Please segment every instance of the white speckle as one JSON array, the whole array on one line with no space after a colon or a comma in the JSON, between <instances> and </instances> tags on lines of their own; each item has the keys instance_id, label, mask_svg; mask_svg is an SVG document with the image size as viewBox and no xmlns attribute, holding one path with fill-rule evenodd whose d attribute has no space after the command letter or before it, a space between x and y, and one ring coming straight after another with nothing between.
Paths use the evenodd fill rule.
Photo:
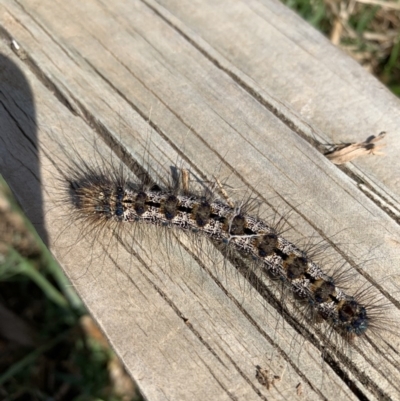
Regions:
<instances>
[{"instance_id":1,"label":"white speckle","mask_svg":"<svg viewBox=\"0 0 400 401\"><path fill-rule=\"evenodd\" d=\"M11 44L14 49L18 51L20 50L20 46L16 40L14 39L12 39Z\"/></svg>"}]
</instances>

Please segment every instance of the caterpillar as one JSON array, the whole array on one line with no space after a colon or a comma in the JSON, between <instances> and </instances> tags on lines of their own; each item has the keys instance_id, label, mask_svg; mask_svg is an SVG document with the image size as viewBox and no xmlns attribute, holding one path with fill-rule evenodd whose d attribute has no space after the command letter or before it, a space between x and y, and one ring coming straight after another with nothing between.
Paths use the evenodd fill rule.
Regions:
<instances>
[{"instance_id":1,"label":"caterpillar","mask_svg":"<svg viewBox=\"0 0 400 401\"><path fill-rule=\"evenodd\" d=\"M347 340L364 335L374 325L381 308L371 305L362 304L356 297L347 294L335 283L335 278L325 273L319 265L312 261L308 255L286 239L273 227L257 217L247 214L244 206L233 207L214 197L210 190L201 195L193 193L179 194L177 190L160 189L157 185L150 189L137 183L127 180L120 169L119 174L94 169L86 165L83 173L81 169L71 169L68 178L70 199L75 217L95 226L110 224L146 224L179 230L208 237L212 242L235 251L243 257L251 260L263 274L282 283L286 287L290 289L298 300L304 302L313 315L313 320L324 320Z\"/></svg>"}]
</instances>

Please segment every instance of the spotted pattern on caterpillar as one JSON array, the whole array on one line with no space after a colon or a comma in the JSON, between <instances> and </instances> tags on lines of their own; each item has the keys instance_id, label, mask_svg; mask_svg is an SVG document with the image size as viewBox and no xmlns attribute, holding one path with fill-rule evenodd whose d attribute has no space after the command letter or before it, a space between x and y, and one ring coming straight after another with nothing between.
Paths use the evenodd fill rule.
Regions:
<instances>
[{"instance_id":1,"label":"spotted pattern on caterpillar","mask_svg":"<svg viewBox=\"0 0 400 401\"><path fill-rule=\"evenodd\" d=\"M261 272L273 279L279 280L292 291L295 297L306 302L317 321L326 321L347 340L351 340L356 336L361 336L366 332L371 322L367 307L338 287L334 278L324 273L320 266L311 260L306 253L284 238L272 227L259 218L249 215L240 207L231 207L217 199L212 199L211 195L178 194L172 190L162 190L155 186L150 189L135 184L126 180L122 173L111 176L102 172L90 170L83 174L75 169L69 180L69 191L77 218L91 221L95 224L113 222L117 224L142 223L178 229L189 232L202 234L213 241L236 251L243 257L251 259L259 267Z\"/></svg>"}]
</instances>

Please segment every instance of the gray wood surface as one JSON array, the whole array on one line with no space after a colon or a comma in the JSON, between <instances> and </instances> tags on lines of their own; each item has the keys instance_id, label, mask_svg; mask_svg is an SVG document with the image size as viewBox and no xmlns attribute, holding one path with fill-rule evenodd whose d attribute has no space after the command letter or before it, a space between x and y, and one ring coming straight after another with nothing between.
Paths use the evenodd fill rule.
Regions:
<instances>
[{"instance_id":1,"label":"gray wood surface","mask_svg":"<svg viewBox=\"0 0 400 401\"><path fill-rule=\"evenodd\" d=\"M396 219L400 195L398 150L400 143L396 129L400 126L399 103L382 85L279 2L263 0L121 1L0 0L1 49L2 53L0 163L2 173L147 399L202 400L206 399L261 400L302 399L313 400L400 399L399 372L399 259L400 230ZM122 148L126 165L136 161L160 177L165 177L173 164L190 169L193 180L212 183L214 174L224 182L234 200L257 195L262 214L272 219L275 212L288 213L289 238L294 241L328 244L321 261L346 265L352 273L349 292L362 285L372 285L387 299L390 331L377 332L372 342L357 343L354 348L322 353L321 346L337 345L337 338L323 339L317 325L308 325L296 310L295 303L288 296L283 300L294 320L280 316L281 309L268 303L261 288L251 290L232 265L203 243L199 254L194 238L166 239L151 230L135 231L125 248L115 239L81 231L59 204L59 172L71 158L116 163L118 158L100 138L105 138L115 152ZM322 142L359 141L382 131L388 131L386 156L361 158L339 170L305 139ZM257 366L267 371L271 386L263 385L256 376ZM265 288L280 299L280 289L265 281Z\"/></svg>"}]
</instances>

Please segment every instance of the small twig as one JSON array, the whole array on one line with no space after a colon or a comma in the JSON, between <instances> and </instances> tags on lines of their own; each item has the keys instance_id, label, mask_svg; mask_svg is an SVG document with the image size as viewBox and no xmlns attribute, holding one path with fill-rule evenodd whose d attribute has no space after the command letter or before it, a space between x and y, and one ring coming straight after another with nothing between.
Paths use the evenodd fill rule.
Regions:
<instances>
[{"instance_id":1,"label":"small twig","mask_svg":"<svg viewBox=\"0 0 400 401\"><path fill-rule=\"evenodd\" d=\"M182 168L181 171L181 178L182 188L185 194L189 192L189 171L186 169Z\"/></svg>"}]
</instances>

